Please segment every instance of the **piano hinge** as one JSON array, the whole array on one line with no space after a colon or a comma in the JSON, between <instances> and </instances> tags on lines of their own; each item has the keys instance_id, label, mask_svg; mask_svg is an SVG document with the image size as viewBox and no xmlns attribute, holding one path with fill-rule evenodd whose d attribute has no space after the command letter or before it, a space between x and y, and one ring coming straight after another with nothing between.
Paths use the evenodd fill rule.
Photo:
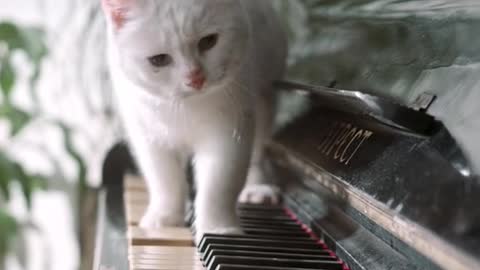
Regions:
<instances>
[{"instance_id":1,"label":"piano hinge","mask_svg":"<svg viewBox=\"0 0 480 270\"><path fill-rule=\"evenodd\" d=\"M419 111L427 111L431 106L433 104L437 97L436 95L426 92L421 94L420 94L410 106L413 109Z\"/></svg>"}]
</instances>

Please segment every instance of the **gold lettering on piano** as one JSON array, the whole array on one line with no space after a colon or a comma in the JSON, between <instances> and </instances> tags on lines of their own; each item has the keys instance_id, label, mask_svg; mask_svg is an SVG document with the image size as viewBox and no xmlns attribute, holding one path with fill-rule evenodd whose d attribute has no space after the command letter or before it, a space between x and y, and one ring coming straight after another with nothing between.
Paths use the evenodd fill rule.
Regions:
<instances>
[{"instance_id":1,"label":"gold lettering on piano","mask_svg":"<svg viewBox=\"0 0 480 270\"><path fill-rule=\"evenodd\" d=\"M321 144L316 148L326 156L338 161L343 164L348 165L362 147L374 134L372 131L366 129L362 129L349 123L341 122L334 122L330 127Z\"/></svg>"}]
</instances>

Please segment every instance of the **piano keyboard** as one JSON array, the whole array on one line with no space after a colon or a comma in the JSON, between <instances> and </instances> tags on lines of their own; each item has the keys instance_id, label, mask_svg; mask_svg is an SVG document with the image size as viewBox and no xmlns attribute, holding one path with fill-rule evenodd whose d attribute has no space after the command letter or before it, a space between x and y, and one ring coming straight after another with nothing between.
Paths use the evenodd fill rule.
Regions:
<instances>
[{"instance_id":1,"label":"piano keyboard","mask_svg":"<svg viewBox=\"0 0 480 270\"><path fill-rule=\"evenodd\" d=\"M152 231L142 229L137 226L143 214L148 202L148 195L142 181L134 177L126 177L125 181L124 198L126 213L128 248L128 258L131 270L199 270L203 269L214 270L284 270L288 269L297 270L319 269L324 270L345 270L349 268L308 228L299 222L292 213L282 207L268 206L239 205L238 211L244 235L220 235L206 234L195 248L192 232L189 228L168 228ZM187 222L193 227L194 221L191 217Z\"/></svg>"}]
</instances>

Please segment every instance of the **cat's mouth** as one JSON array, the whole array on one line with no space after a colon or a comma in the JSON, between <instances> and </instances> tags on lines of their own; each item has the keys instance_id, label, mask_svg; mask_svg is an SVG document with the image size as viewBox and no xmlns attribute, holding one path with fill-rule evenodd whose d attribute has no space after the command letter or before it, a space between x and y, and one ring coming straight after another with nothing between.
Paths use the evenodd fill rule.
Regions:
<instances>
[{"instance_id":1,"label":"cat's mouth","mask_svg":"<svg viewBox=\"0 0 480 270\"><path fill-rule=\"evenodd\" d=\"M182 89L176 93L176 96L180 98L189 98L194 96L198 96L211 92L212 87L215 87L208 81L206 81L202 86L202 87L197 89L191 87Z\"/></svg>"},{"instance_id":2,"label":"cat's mouth","mask_svg":"<svg viewBox=\"0 0 480 270\"><path fill-rule=\"evenodd\" d=\"M187 88L183 87L179 89L174 93L170 95L170 98L175 99L186 99L191 98L197 96L201 96L209 93L215 91L223 86L224 82L224 75L223 73L220 77L215 80L206 80L203 85L200 89Z\"/></svg>"},{"instance_id":3,"label":"cat's mouth","mask_svg":"<svg viewBox=\"0 0 480 270\"><path fill-rule=\"evenodd\" d=\"M172 98L177 99L187 99L195 96L199 96L204 94L207 93L208 85L206 85L201 89L197 90L187 89L183 89L180 91L178 91L172 95L171 96Z\"/></svg>"}]
</instances>

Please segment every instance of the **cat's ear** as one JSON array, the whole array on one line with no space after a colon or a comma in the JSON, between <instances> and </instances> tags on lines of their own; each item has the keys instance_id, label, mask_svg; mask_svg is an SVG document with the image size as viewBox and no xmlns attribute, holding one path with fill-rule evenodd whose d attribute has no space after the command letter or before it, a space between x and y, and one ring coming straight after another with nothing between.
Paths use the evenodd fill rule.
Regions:
<instances>
[{"instance_id":1,"label":"cat's ear","mask_svg":"<svg viewBox=\"0 0 480 270\"><path fill-rule=\"evenodd\" d=\"M103 9L108 19L109 19L116 30L120 29L126 21L128 12L132 9L138 0L101 0L102 2Z\"/></svg>"}]
</instances>

